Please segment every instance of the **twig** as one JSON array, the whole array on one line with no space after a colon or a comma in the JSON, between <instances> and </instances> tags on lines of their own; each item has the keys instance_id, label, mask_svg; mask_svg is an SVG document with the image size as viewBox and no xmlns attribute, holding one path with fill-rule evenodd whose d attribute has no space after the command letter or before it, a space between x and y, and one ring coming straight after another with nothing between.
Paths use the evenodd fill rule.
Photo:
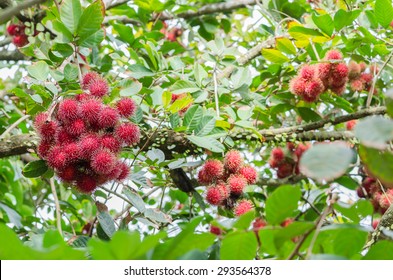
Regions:
<instances>
[{"instance_id":1,"label":"twig","mask_svg":"<svg viewBox=\"0 0 393 280\"><path fill-rule=\"evenodd\" d=\"M4 138L5 136L15 128L22 122L30 117L30 115L24 115L11 125L0 135L0 139Z\"/></svg>"},{"instance_id":2,"label":"twig","mask_svg":"<svg viewBox=\"0 0 393 280\"><path fill-rule=\"evenodd\" d=\"M105 187L101 186L99 187L104 190L105 190L105 191L114 195L120 198L125 201L132 206L133 206L133 203L129 200L116 192L109 189Z\"/></svg>"},{"instance_id":3,"label":"twig","mask_svg":"<svg viewBox=\"0 0 393 280\"><path fill-rule=\"evenodd\" d=\"M50 179L50 184L53 196L54 196L54 200L56 209L56 216L57 228L61 236L63 236L63 234L61 224L61 216L60 211L61 211L56 189L53 177L51 178Z\"/></svg>"},{"instance_id":4,"label":"twig","mask_svg":"<svg viewBox=\"0 0 393 280\"><path fill-rule=\"evenodd\" d=\"M16 6L11 6L3 10L0 14L0 24L2 24L6 22L12 18L14 16L15 16L20 13L20 11L24 10L25 9L41 3L47 1L45 0L31 0L29 1L25 1Z\"/></svg>"}]
</instances>

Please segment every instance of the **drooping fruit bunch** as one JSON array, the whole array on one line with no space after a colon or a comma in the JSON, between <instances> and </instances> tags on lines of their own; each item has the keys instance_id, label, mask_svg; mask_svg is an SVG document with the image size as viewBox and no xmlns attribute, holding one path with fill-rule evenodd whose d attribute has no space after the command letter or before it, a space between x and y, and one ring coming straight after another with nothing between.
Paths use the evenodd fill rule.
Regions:
<instances>
[{"instance_id":1,"label":"drooping fruit bunch","mask_svg":"<svg viewBox=\"0 0 393 280\"><path fill-rule=\"evenodd\" d=\"M379 182L375 179L371 177L365 177L362 182L361 186L357 187L357 195L361 198L366 198L370 199L372 204L374 207L375 212L380 212L378 213L384 214L389 207L393 199L393 189L389 189L383 192L382 188Z\"/></svg>"},{"instance_id":2,"label":"drooping fruit bunch","mask_svg":"<svg viewBox=\"0 0 393 280\"><path fill-rule=\"evenodd\" d=\"M26 45L28 42L28 37L25 33L25 30L26 26L22 23L18 24L12 24L7 27L7 31L9 35L13 37L12 40L13 44L18 47L22 47Z\"/></svg>"},{"instance_id":3,"label":"drooping fruit bunch","mask_svg":"<svg viewBox=\"0 0 393 280\"><path fill-rule=\"evenodd\" d=\"M218 206L224 206L229 209L234 209L234 214L239 216L253 209L253 203L247 200L241 200L235 205L236 201L238 201L243 193L243 191L247 185L256 183L258 174L256 170L252 167L243 163L243 159L239 152L235 150L231 150L225 155L223 163L219 160L213 159L207 160L206 162L198 174L198 182L208 186L206 194L206 199L208 203Z\"/></svg>"},{"instance_id":4,"label":"drooping fruit bunch","mask_svg":"<svg viewBox=\"0 0 393 280\"><path fill-rule=\"evenodd\" d=\"M108 93L109 89L107 82L96 73L90 72L83 77L82 88L84 93L65 99L59 103L53 113L45 112L38 114L35 120L34 125L41 139L36 151L42 159L46 160L48 165L53 168L57 176L63 181L74 185L80 192L91 193L99 186L111 180L125 180L130 172L127 164L118 159L122 147L133 145L139 142L140 136L139 127L126 119L133 115L136 109L136 104L131 98L122 98L113 106L105 105L101 98Z\"/></svg>"},{"instance_id":5,"label":"drooping fruit bunch","mask_svg":"<svg viewBox=\"0 0 393 280\"><path fill-rule=\"evenodd\" d=\"M291 80L290 85L290 91L307 102L313 102L317 101L320 95L324 92L329 89L334 93L341 95L344 91L346 87L346 83L348 80L348 66L344 63L340 62L343 58L341 53L335 49L327 52L323 60L330 61L311 65L305 65L299 70L298 75Z\"/></svg>"},{"instance_id":6,"label":"drooping fruit bunch","mask_svg":"<svg viewBox=\"0 0 393 280\"><path fill-rule=\"evenodd\" d=\"M349 72L349 80L350 86L353 91L357 91L360 92L364 90L369 91L371 89L374 77L374 75L378 73L379 69L375 66L371 65L367 72L367 65L363 62L358 63L354 61L350 61L349 66L348 64ZM374 87L374 90L373 95L377 94L377 91Z\"/></svg>"},{"instance_id":7,"label":"drooping fruit bunch","mask_svg":"<svg viewBox=\"0 0 393 280\"><path fill-rule=\"evenodd\" d=\"M299 175L299 169L298 165L302 154L311 146L300 143L296 146L294 143L288 142L286 148L282 148L278 147L273 149L270 156L269 163L272 168L276 170L278 178L285 178L292 175Z\"/></svg>"}]
</instances>

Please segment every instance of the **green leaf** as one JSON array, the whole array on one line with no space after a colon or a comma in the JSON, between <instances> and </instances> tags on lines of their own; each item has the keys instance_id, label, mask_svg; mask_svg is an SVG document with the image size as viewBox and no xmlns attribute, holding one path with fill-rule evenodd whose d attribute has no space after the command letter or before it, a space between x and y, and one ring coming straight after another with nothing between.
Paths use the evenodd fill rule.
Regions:
<instances>
[{"instance_id":1,"label":"green leaf","mask_svg":"<svg viewBox=\"0 0 393 280\"><path fill-rule=\"evenodd\" d=\"M104 29L101 28L96 32L91 35L82 41L82 39L79 43L79 44L81 47L92 48L102 42L105 36L105 33Z\"/></svg>"},{"instance_id":2,"label":"green leaf","mask_svg":"<svg viewBox=\"0 0 393 280\"><path fill-rule=\"evenodd\" d=\"M258 244L254 232L249 232L237 231L229 234L225 236L222 242L220 253L220 260L251 260L255 258Z\"/></svg>"},{"instance_id":3,"label":"green leaf","mask_svg":"<svg viewBox=\"0 0 393 280\"><path fill-rule=\"evenodd\" d=\"M197 127L200 122L203 115L203 110L201 106L197 105L192 105L187 111L184 116L183 123L184 126L186 126L188 131L192 131Z\"/></svg>"},{"instance_id":4,"label":"green leaf","mask_svg":"<svg viewBox=\"0 0 393 280\"><path fill-rule=\"evenodd\" d=\"M171 217L157 209L153 209L149 208L144 212L144 216L147 218L156 222L167 224L167 223L171 223L172 221Z\"/></svg>"},{"instance_id":5,"label":"green leaf","mask_svg":"<svg viewBox=\"0 0 393 280\"><path fill-rule=\"evenodd\" d=\"M72 64L66 64L66 66L64 68L64 76L66 80L70 81L74 81L78 76L78 70L77 66L76 66Z\"/></svg>"},{"instance_id":6,"label":"green leaf","mask_svg":"<svg viewBox=\"0 0 393 280\"><path fill-rule=\"evenodd\" d=\"M329 14L325 14L320 16L318 16L315 14L313 14L312 17L313 21L318 28L326 34L330 36L332 36L334 29L334 24L332 19Z\"/></svg>"},{"instance_id":7,"label":"green leaf","mask_svg":"<svg viewBox=\"0 0 393 280\"><path fill-rule=\"evenodd\" d=\"M360 141L363 145L374 148L379 149L383 149L387 147L387 142L393 140L393 120L385 118L381 116L371 116L361 120L356 124L355 129L355 135Z\"/></svg>"},{"instance_id":8,"label":"green leaf","mask_svg":"<svg viewBox=\"0 0 393 280\"><path fill-rule=\"evenodd\" d=\"M192 93L200 90L200 89L194 82L182 80L178 80L171 86L169 90L173 93Z\"/></svg>"},{"instance_id":9,"label":"green leaf","mask_svg":"<svg viewBox=\"0 0 393 280\"><path fill-rule=\"evenodd\" d=\"M193 102L193 98L189 95L186 96L182 98L180 98L176 100L171 105L168 110L173 114L178 112L185 108Z\"/></svg>"},{"instance_id":10,"label":"green leaf","mask_svg":"<svg viewBox=\"0 0 393 280\"><path fill-rule=\"evenodd\" d=\"M393 260L393 242L385 240L381 240L371 247L367 253L363 258L365 260Z\"/></svg>"},{"instance_id":11,"label":"green leaf","mask_svg":"<svg viewBox=\"0 0 393 280\"><path fill-rule=\"evenodd\" d=\"M266 217L267 221L271 224L278 224L285 220L285 219L294 215L294 211L297 209L299 200L300 200L301 194L300 188L287 185L285 186L281 186L278 188L267 198L265 210L266 210Z\"/></svg>"},{"instance_id":12,"label":"green leaf","mask_svg":"<svg viewBox=\"0 0 393 280\"><path fill-rule=\"evenodd\" d=\"M203 116L199 124L195 130L195 134L198 136L204 136L208 134L214 129L216 120L214 116Z\"/></svg>"},{"instance_id":13,"label":"green leaf","mask_svg":"<svg viewBox=\"0 0 393 280\"><path fill-rule=\"evenodd\" d=\"M98 31L101 27L101 25L103 21L102 6L101 1L97 1L92 4L86 8L83 12L79 22L78 25L76 33L79 38L78 40L79 44Z\"/></svg>"},{"instance_id":14,"label":"green leaf","mask_svg":"<svg viewBox=\"0 0 393 280\"><path fill-rule=\"evenodd\" d=\"M375 177L379 179L383 183L389 185L393 185L393 153L390 151L382 151L371 148L361 145L359 148L359 155L363 162L367 167L368 172L372 174Z\"/></svg>"},{"instance_id":15,"label":"green leaf","mask_svg":"<svg viewBox=\"0 0 393 280\"><path fill-rule=\"evenodd\" d=\"M195 79L199 86L202 86L202 81L208 77L208 74L204 68L198 63L197 62L194 66L194 73Z\"/></svg>"},{"instance_id":16,"label":"green leaf","mask_svg":"<svg viewBox=\"0 0 393 280\"><path fill-rule=\"evenodd\" d=\"M270 61L274 63L278 63L281 64L289 61L289 59L279 51L274 49L262 49L262 55L265 59Z\"/></svg>"},{"instance_id":17,"label":"green leaf","mask_svg":"<svg viewBox=\"0 0 393 280\"><path fill-rule=\"evenodd\" d=\"M105 234L110 238L112 237L116 230L113 218L112 218L108 212L100 212L97 217L101 227Z\"/></svg>"},{"instance_id":18,"label":"green leaf","mask_svg":"<svg viewBox=\"0 0 393 280\"><path fill-rule=\"evenodd\" d=\"M299 107L295 109L299 114L302 119L306 122L309 122L318 121L322 119L320 115L313 110L309 108L305 107Z\"/></svg>"},{"instance_id":19,"label":"green leaf","mask_svg":"<svg viewBox=\"0 0 393 280\"><path fill-rule=\"evenodd\" d=\"M65 0L62 5L60 11L60 18L62 22L73 35L77 29L78 24L81 17L82 11L81 2L78 0Z\"/></svg>"},{"instance_id":20,"label":"green leaf","mask_svg":"<svg viewBox=\"0 0 393 280\"><path fill-rule=\"evenodd\" d=\"M352 149L348 147L348 145L344 143L321 143L313 146L303 154L300 160L300 170L303 174L320 182L324 180L329 181L339 177L343 175L349 167L354 158L354 153Z\"/></svg>"},{"instance_id":21,"label":"green leaf","mask_svg":"<svg viewBox=\"0 0 393 280\"><path fill-rule=\"evenodd\" d=\"M144 213L146 209L145 204L143 200L139 195L139 194L133 192L129 189L125 187L124 187L122 191L130 201L131 203L132 201L132 206L134 206L139 212Z\"/></svg>"},{"instance_id":22,"label":"green leaf","mask_svg":"<svg viewBox=\"0 0 393 280\"><path fill-rule=\"evenodd\" d=\"M196 145L200 147L205 148L213 152L218 153L222 153L225 149L223 145L217 140L211 137L203 137L191 135L186 137L189 139L187 140L189 140Z\"/></svg>"},{"instance_id":23,"label":"green leaf","mask_svg":"<svg viewBox=\"0 0 393 280\"><path fill-rule=\"evenodd\" d=\"M164 108L168 107L171 101L172 97L172 93L169 91L164 91L162 94L162 101Z\"/></svg>"},{"instance_id":24,"label":"green leaf","mask_svg":"<svg viewBox=\"0 0 393 280\"><path fill-rule=\"evenodd\" d=\"M29 178L33 178L38 177L44 174L48 169L48 167L45 161L43 160L36 160L38 161L34 161L27 163L23 169L22 173L25 177Z\"/></svg>"},{"instance_id":25,"label":"green leaf","mask_svg":"<svg viewBox=\"0 0 393 280\"><path fill-rule=\"evenodd\" d=\"M338 31L339 31L344 27L351 25L361 12L361 10L345 11L341 9L337 11L334 17L334 26L337 32Z\"/></svg>"},{"instance_id":26,"label":"green leaf","mask_svg":"<svg viewBox=\"0 0 393 280\"><path fill-rule=\"evenodd\" d=\"M21 218L22 218L20 214L13 209L11 208L5 204L0 202L0 208L2 208L6 213L8 217L10 222L14 224L14 225L18 228L24 227L23 226L21 222Z\"/></svg>"},{"instance_id":27,"label":"green leaf","mask_svg":"<svg viewBox=\"0 0 393 280\"><path fill-rule=\"evenodd\" d=\"M393 115L393 91L392 89L388 89L390 90L387 90L385 102L386 104L387 113L392 119Z\"/></svg>"},{"instance_id":28,"label":"green leaf","mask_svg":"<svg viewBox=\"0 0 393 280\"><path fill-rule=\"evenodd\" d=\"M161 1L157 0L134 0L134 3L141 8L151 12L155 11L158 12L162 11L165 7L165 6Z\"/></svg>"},{"instance_id":29,"label":"green leaf","mask_svg":"<svg viewBox=\"0 0 393 280\"><path fill-rule=\"evenodd\" d=\"M374 10L377 21L384 27L387 28L389 25L393 20L393 10L392 1L390 0L376 0L375 5L375 10Z\"/></svg>"},{"instance_id":30,"label":"green leaf","mask_svg":"<svg viewBox=\"0 0 393 280\"><path fill-rule=\"evenodd\" d=\"M243 229L245 230L249 228L251 223L255 218L255 213L254 211L250 211L240 216L237 220L233 225L232 228L237 229Z\"/></svg>"},{"instance_id":31,"label":"green leaf","mask_svg":"<svg viewBox=\"0 0 393 280\"><path fill-rule=\"evenodd\" d=\"M26 67L27 70L30 75L31 76L36 79L40 81L45 81L47 78L50 70L48 64L44 61L40 61Z\"/></svg>"},{"instance_id":32,"label":"green leaf","mask_svg":"<svg viewBox=\"0 0 393 280\"><path fill-rule=\"evenodd\" d=\"M133 65L131 65L127 68L131 71L130 76L131 77L136 79L140 79L140 78L153 76L156 74L147 68L142 65L136 64Z\"/></svg>"},{"instance_id":33,"label":"green leaf","mask_svg":"<svg viewBox=\"0 0 393 280\"><path fill-rule=\"evenodd\" d=\"M295 55L296 53L296 49L293 44L292 41L287 38L283 37L276 39L276 46L279 51L289 54Z\"/></svg>"}]
</instances>

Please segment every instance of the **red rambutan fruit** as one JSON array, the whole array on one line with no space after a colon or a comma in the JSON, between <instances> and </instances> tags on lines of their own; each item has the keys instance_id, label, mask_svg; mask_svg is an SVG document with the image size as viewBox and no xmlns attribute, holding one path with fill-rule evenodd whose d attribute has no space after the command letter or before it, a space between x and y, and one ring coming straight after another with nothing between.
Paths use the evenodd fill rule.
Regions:
<instances>
[{"instance_id":1,"label":"red rambutan fruit","mask_svg":"<svg viewBox=\"0 0 393 280\"><path fill-rule=\"evenodd\" d=\"M361 67L358 63L354 61L350 61L348 65L348 77L351 79L355 79L359 77L361 72Z\"/></svg>"},{"instance_id":2,"label":"red rambutan fruit","mask_svg":"<svg viewBox=\"0 0 393 280\"><path fill-rule=\"evenodd\" d=\"M368 68L370 69L370 73L373 75L378 74L379 72L379 68L374 64L373 64Z\"/></svg>"},{"instance_id":3,"label":"red rambutan fruit","mask_svg":"<svg viewBox=\"0 0 393 280\"><path fill-rule=\"evenodd\" d=\"M218 236L222 235L222 231L221 228L213 225L210 225L210 233L214 234Z\"/></svg>"},{"instance_id":4,"label":"red rambutan fruit","mask_svg":"<svg viewBox=\"0 0 393 280\"><path fill-rule=\"evenodd\" d=\"M58 129L58 125L57 122L53 121L46 121L38 127L38 132L41 137L42 138L48 140L53 140L55 137L56 133Z\"/></svg>"},{"instance_id":5,"label":"red rambutan fruit","mask_svg":"<svg viewBox=\"0 0 393 280\"><path fill-rule=\"evenodd\" d=\"M86 127L84 121L81 119L76 119L66 127L69 134L73 136L79 136L82 134L86 132Z\"/></svg>"},{"instance_id":6,"label":"red rambutan fruit","mask_svg":"<svg viewBox=\"0 0 393 280\"><path fill-rule=\"evenodd\" d=\"M294 151L296 147L294 143L290 142L287 142L286 147L287 145L287 149L291 152L293 152Z\"/></svg>"},{"instance_id":7,"label":"red rambutan fruit","mask_svg":"<svg viewBox=\"0 0 393 280\"><path fill-rule=\"evenodd\" d=\"M234 209L234 213L236 216L240 216L252 210L253 210L253 205L251 201L247 200L242 200L236 205Z\"/></svg>"},{"instance_id":8,"label":"red rambutan fruit","mask_svg":"<svg viewBox=\"0 0 393 280\"><path fill-rule=\"evenodd\" d=\"M365 62L360 62L359 64L361 72L364 72L366 70L367 66Z\"/></svg>"},{"instance_id":9,"label":"red rambutan fruit","mask_svg":"<svg viewBox=\"0 0 393 280\"><path fill-rule=\"evenodd\" d=\"M108 151L104 150L100 150L94 154L93 155L91 159L91 166L95 172L102 175L106 175L110 173L113 169L115 167L116 159L112 153Z\"/></svg>"},{"instance_id":10,"label":"red rambutan fruit","mask_svg":"<svg viewBox=\"0 0 393 280\"><path fill-rule=\"evenodd\" d=\"M317 72L317 68L313 65L304 65L299 71L299 77L304 79L307 80L311 80L315 77Z\"/></svg>"},{"instance_id":11,"label":"red rambutan fruit","mask_svg":"<svg viewBox=\"0 0 393 280\"><path fill-rule=\"evenodd\" d=\"M117 102L116 106L119 113L122 117L126 117L127 118L132 116L135 112L137 108L137 106L133 99L129 98L124 98Z\"/></svg>"},{"instance_id":12,"label":"red rambutan fruit","mask_svg":"<svg viewBox=\"0 0 393 280\"><path fill-rule=\"evenodd\" d=\"M365 191L363 187L359 186L356 190L356 192L359 198L365 198L366 196L366 195Z\"/></svg>"},{"instance_id":13,"label":"red rambutan fruit","mask_svg":"<svg viewBox=\"0 0 393 280\"><path fill-rule=\"evenodd\" d=\"M283 150L282 149L282 148L277 147L273 149L272 149L271 153L271 157L275 159L276 161L281 162L285 159L285 155Z\"/></svg>"},{"instance_id":14,"label":"red rambutan fruit","mask_svg":"<svg viewBox=\"0 0 393 280\"><path fill-rule=\"evenodd\" d=\"M384 213L387 209L388 209L390 205L393 200L393 195L386 193L386 195L384 194L382 194L379 200L379 203L380 207Z\"/></svg>"},{"instance_id":15,"label":"red rambutan fruit","mask_svg":"<svg viewBox=\"0 0 393 280\"><path fill-rule=\"evenodd\" d=\"M75 100L79 102L87 101L88 100L92 98L91 95L90 95L86 93L83 93L75 95Z\"/></svg>"},{"instance_id":16,"label":"red rambutan fruit","mask_svg":"<svg viewBox=\"0 0 393 280\"><path fill-rule=\"evenodd\" d=\"M294 166L290 163L283 163L279 165L277 171L277 177L280 178L285 178L293 174L294 168Z\"/></svg>"},{"instance_id":17,"label":"red rambutan fruit","mask_svg":"<svg viewBox=\"0 0 393 280\"><path fill-rule=\"evenodd\" d=\"M288 218L284 220L281 224L282 227L286 227L293 223L294 221L294 219L292 218Z\"/></svg>"},{"instance_id":18,"label":"red rambutan fruit","mask_svg":"<svg viewBox=\"0 0 393 280\"><path fill-rule=\"evenodd\" d=\"M66 166L68 162L67 163L68 158L67 154L64 152L62 147L60 146L56 146L52 148L47 157L47 161L49 166L56 169L61 170Z\"/></svg>"},{"instance_id":19,"label":"red rambutan fruit","mask_svg":"<svg viewBox=\"0 0 393 280\"><path fill-rule=\"evenodd\" d=\"M360 77L360 78L363 82L367 84L371 84L371 83L373 79L373 75L370 73L362 73Z\"/></svg>"},{"instance_id":20,"label":"red rambutan fruit","mask_svg":"<svg viewBox=\"0 0 393 280\"><path fill-rule=\"evenodd\" d=\"M37 114L34 120L34 126L37 130L46 122L48 118L48 114L46 112L42 112L38 114Z\"/></svg>"},{"instance_id":21,"label":"red rambutan fruit","mask_svg":"<svg viewBox=\"0 0 393 280\"><path fill-rule=\"evenodd\" d=\"M94 177L90 175L86 174L82 174L78 179L76 184L76 188L77 188L79 192L89 194L94 191L97 187L97 183Z\"/></svg>"},{"instance_id":22,"label":"red rambutan fruit","mask_svg":"<svg viewBox=\"0 0 393 280\"><path fill-rule=\"evenodd\" d=\"M58 172L58 175L60 179L66 182L71 182L77 180L79 172L78 172L77 168L73 165L68 165Z\"/></svg>"},{"instance_id":23,"label":"red rambutan fruit","mask_svg":"<svg viewBox=\"0 0 393 280\"><path fill-rule=\"evenodd\" d=\"M363 90L364 89L364 85L362 80L360 79L357 79L353 80L350 84L351 89L354 91L359 91L359 92Z\"/></svg>"},{"instance_id":24,"label":"red rambutan fruit","mask_svg":"<svg viewBox=\"0 0 393 280\"><path fill-rule=\"evenodd\" d=\"M319 79L315 79L308 82L307 83L305 88L305 92L303 96L301 97L307 102L315 102L318 98L320 94L324 91L324 86L321 80Z\"/></svg>"},{"instance_id":25,"label":"red rambutan fruit","mask_svg":"<svg viewBox=\"0 0 393 280\"><path fill-rule=\"evenodd\" d=\"M121 170L120 171L119 176L118 175L117 180L122 181L124 180L129 176L130 172L128 165L125 163L123 162L121 163L116 167Z\"/></svg>"},{"instance_id":26,"label":"red rambutan fruit","mask_svg":"<svg viewBox=\"0 0 393 280\"><path fill-rule=\"evenodd\" d=\"M241 175L233 174L228 178L227 183L232 194L238 195L242 194L244 189L247 185L247 180Z\"/></svg>"},{"instance_id":27,"label":"red rambutan fruit","mask_svg":"<svg viewBox=\"0 0 393 280\"><path fill-rule=\"evenodd\" d=\"M247 180L248 184L254 184L257 180L257 175L258 177L257 171L252 167L247 165L240 168L239 173Z\"/></svg>"},{"instance_id":28,"label":"red rambutan fruit","mask_svg":"<svg viewBox=\"0 0 393 280\"><path fill-rule=\"evenodd\" d=\"M140 139L140 134L139 127L136 125L132 123L124 123L117 127L115 131L116 136L122 141L128 145L132 145L138 143Z\"/></svg>"},{"instance_id":29,"label":"red rambutan fruit","mask_svg":"<svg viewBox=\"0 0 393 280\"><path fill-rule=\"evenodd\" d=\"M324 84L326 87L327 85L327 81L330 75L331 68L331 64L329 63L320 63L317 65L318 69L318 76Z\"/></svg>"},{"instance_id":30,"label":"red rambutan fruit","mask_svg":"<svg viewBox=\"0 0 393 280\"><path fill-rule=\"evenodd\" d=\"M81 115L86 122L90 123L94 123L98 120L99 114L102 108L102 106L100 102L94 99L84 101L80 106L80 109Z\"/></svg>"},{"instance_id":31,"label":"red rambutan fruit","mask_svg":"<svg viewBox=\"0 0 393 280\"><path fill-rule=\"evenodd\" d=\"M205 170L202 168L198 173L198 182L203 185L211 184L212 182L212 178L206 175Z\"/></svg>"},{"instance_id":32,"label":"red rambutan fruit","mask_svg":"<svg viewBox=\"0 0 393 280\"><path fill-rule=\"evenodd\" d=\"M12 38L12 41L14 45L18 47L22 47L28 44L28 39L27 35L23 34L19 35L17 35Z\"/></svg>"},{"instance_id":33,"label":"red rambutan fruit","mask_svg":"<svg viewBox=\"0 0 393 280\"><path fill-rule=\"evenodd\" d=\"M14 36L20 33L20 26L18 25L12 24L8 26L7 29L7 33L12 36Z\"/></svg>"},{"instance_id":34,"label":"red rambutan fruit","mask_svg":"<svg viewBox=\"0 0 393 280\"><path fill-rule=\"evenodd\" d=\"M114 109L110 107L104 107L100 112L98 116L98 125L102 128L107 128L114 127L117 123L119 120L119 116L118 112Z\"/></svg>"},{"instance_id":35,"label":"red rambutan fruit","mask_svg":"<svg viewBox=\"0 0 393 280\"><path fill-rule=\"evenodd\" d=\"M338 95L342 95L345 92L346 86L345 82L342 86L331 86L331 88L330 88L332 92Z\"/></svg>"},{"instance_id":36,"label":"red rambutan fruit","mask_svg":"<svg viewBox=\"0 0 393 280\"><path fill-rule=\"evenodd\" d=\"M223 175L224 171L224 167L221 161L214 159L211 159L207 160L203 167L205 175L211 178L212 181L220 180Z\"/></svg>"},{"instance_id":37,"label":"red rambutan fruit","mask_svg":"<svg viewBox=\"0 0 393 280\"><path fill-rule=\"evenodd\" d=\"M230 190L228 186L223 182L221 182L216 185L216 188L220 190L223 200L227 199L228 197L229 199L230 194Z\"/></svg>"},{"instance_id":38,"label":"red rambutan fruit","mask_svg":"<svg viewBox=\"0 0 393 280\"><path fill-rule=\"evenodd\" d=\"M57 131L56 135L55 136L56 142L60 144L60 145L64 145L73 142L75 139L75 137L68 133L66 129L64 127L60 127Z\"/></svg>"},{"instance_id":39,"label":"red rambutan fruit","mask_svg":"<svg viewBox=\"0 0 393 280\"><path fill-rule=\"evenodd\" d=\"M351 120L347 122L346 123L346 129L349 130L353 130L357 122L356 120Z\"/></svg>"},{"instance_id":40,"label":"red rambutan fruit","mask_svg":"<svg viewBox=\"0 0 393 280\"><path fill-rule=\"evenodd\" d=\"M306 81L303 79L299 77L294 77L290 82L289 88L292 93L296 95L300 96L304 95L306 85Z\"/></svg>"},{"instance_id":41,"label":"red rambutan fruit","mask_svg":"<svg viewBox=\"0 0 393 280\"><path fill-rule=\"evenodd\" d=\"M233 173L237 172L240 168L243 163L243 160L239 151L234 150L230 150L232 151L227 152L224 159L224 167L228 172Z\"/></svg>"},{"instance_id":42,"label":"red rambutan fruit","mask_svg":"<svg viewBox=\"0 0 393 280\"><path fill-rule=\"evenodd\" d=\"M101 78L99 74L95 72L89 72L84 75L82 81L82 88L84 89L88 89L90 84L94 81Z\"/></svg>"},{"instance_id":43,"label":"red rambutan fruit","mask_svg":"<svg viewBox=\"0 0 393 280\"><path fill-rule=\"evenodd\" d=\"M253 225L253 230L256 231L257 231L263 228L267 225L267 222L261 218L260 219L259 217L255 219L252 225Z\"/></svg>"},{"instance_id":44,"label":"red rambutan fruit","mask_svg":"<svg viewBox=\"0 0 393 280\"><path fill-rule=\"evenodd\" d=\"M328 51L325 55L324 60L342 60L343 58L343 57L340 51L335 50L332 50Z\"/></svg>"},{"instance_id":45,"label":"red rambutan fruit","mask_svg":"<svg viewBox=\"0 0 393 280\"><path fill-rule=\"evenodd\" d=\"M37 153L42 159L46 159L53 145L54 144L50 142L52 141L48 141L43 139L44 140L41 140L37 147Z\"/></svg>"},{"instance_id":46,"label":"red rambutan fruit","mask_svg":"<svg viewBox=\"0 0 393 280\"><path fill-rule=\"evenodd\" d=\"M120 151L121 147L121 144L118 139L114 137L111 135L105 135L101 137L101 147L107 149L112 152L116 153Z\"/></svg>"},{"instance_id":47,"label":"red rambutan fruit","mask_svg":"<svg viewBox=\"0 0 393 280\"><path fill-rule=\"evenodd\" d=\"M346 82L346 78L348 77L349 69L348 71L348 66L344 63L339 63L335 65L333 72L333 77L337 78L335 79L340 79Z\"/></svg>"},{"instance_id":48,"label":"red rambutan fruit","mask_svg":"<svg viewBox=\"0 0 393 280\"><path fill-rule=\"evenodd\" d=\"M302 143L300 143L296 148L294 152L294 153L296 157L297 161L299 161L302 155L305 151L309 149L310 146L308 145L306 145Z\"/></svg>"},{"instance_id":49,"label":"red rambutan fruit","mask_svg":"<svg viewBox=\"0 0 393 280\"><path fill-rule=\"evenodd\" d=\"M65 122L69 122L74 120L78 118L79 114L79 107L77 102L73 99L66 99L59 103L59 105L57 113L57 117L60 121Z\"/></svg>"},{"instance_id":50,"label":"red rambutan fruit","mask_svg":"<svg viewBox=\"0 0 393 280\"><path fill-rule=\"evenodd\" d=\"M100 147L100 139L94 134L88 134L81 138L80 142L79 142L81 157L84 159L90 159L90 158L94 152L95 153Z\"/></svg>"},{"instance_id":51,"label":"red rambutan fruit","mask_svg":"<svg viewBox=\"0 0 393 280\"><path fill-rule=\"evenodd\" d=\"M92 95L98 97L102 97L108 93L109 89L107 82L103 79L99 78L100 79L93 80L89 85L89 90Z\"/></svg>"},{"instance_id":52,"label":"red rambutan fruit","mask_svg":"<svg viewBox=\"0 0 393 280\"><path fill-rule=\"evenodd\" d=\"M206 196L206 200L209 204L214 205L220 205L223 200L223 198L221 192L218 188L214 187L210 187L207 189Z\"/></svg>"},{"instance_id":53,"label":"red rambutan fruit","mask_svg":"<svg viewBox=\"0 0 393 280\"><path fill-rule=\"evenodd\" d=\"M72 162L77 161L80 157L80 152L78 144L75 142L71 142L73 143L66 144L63 149L67 156L67 160L68 162Z\"/></svg>"}]
</instances>

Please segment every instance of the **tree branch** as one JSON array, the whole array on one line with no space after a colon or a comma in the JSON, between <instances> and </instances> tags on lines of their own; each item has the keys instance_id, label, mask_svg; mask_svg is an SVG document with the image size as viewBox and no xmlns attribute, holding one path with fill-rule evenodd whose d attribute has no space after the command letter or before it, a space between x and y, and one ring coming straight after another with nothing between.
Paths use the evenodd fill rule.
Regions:
<instances>
[{"instance_id":1,"label":"tree branch","mask_svg":"<svg viewBox=\"0 0 393 280\"><path fill-rule=\"evenodd\" d=\"M28 60L30 59L26 57L21 53L17 50L10 52L12 51L7 51L3 50L1 51L0 52L0 62L1 60L6 61L17 61L24 60Z\"/></svg>"},{"instance_id":2,"label":"tree branch","mask_svg":"<svg viewBox=\"0 0 393 280\"><path fill-rule=\"evenodd\" d=\"M373 245L377 242L383 230L393 230L393 202L388 209L383 215L377 227L372 234L369 241L363 249L367 249Z\"/></svg>"},{"instance_id":3,"label":"tree branch","mask_svg":"<svg viewBox=\"0 0 393 280\"><path fill-rule=\"evenodd\" d=\"M13 16L17 16L20 12L21 11L25 9L41 3L47 1L45 0L32 0L28 1L25 1L16 6L9 6L3 10L0 14L0 24L2 24L6 22L12 18Z\"/></svg>"}]
</instances>

